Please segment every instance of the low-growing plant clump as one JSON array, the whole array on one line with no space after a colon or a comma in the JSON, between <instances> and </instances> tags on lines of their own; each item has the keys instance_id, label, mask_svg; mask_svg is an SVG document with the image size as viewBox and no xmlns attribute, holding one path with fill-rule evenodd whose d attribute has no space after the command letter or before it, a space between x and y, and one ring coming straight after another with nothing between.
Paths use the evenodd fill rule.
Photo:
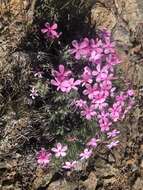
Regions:
<instances>
[{"instance_id":1,"label":"low-growing plant clump","mask_svg":"<svg viewBox=\"0 0 143 190\"><path fill-rule=\"evenodd\" d=\"M49 52L52 52L52 56L54 61L54 52L58 51L59 60L51 65L49 70L47 71L46 66L34 68L34 74L36 85L31 85L30 96L34 105L39 97L43 103L45 98L49 100L51 107L47 105L48 109L47 114L49 118L49 123L54 127L50 130L57 135L55 141L55 147L49 147L47 151L43 146L37 155L37 163L43 167L51 166L53 161L58 168L61 165L63 169L74 169L79 160L85 160L93 156L97 146L104 145L107 149L111 149L119 145L118 135L120 134L119 129L116 129L116 123L122 121L131 109L134 103L134 93L128 82L124 80L122 76L118 76L117 65L121 64L121 61L118 56L115 43L112 38L111 33L105 29L98 31L94 37L85 37L77 41L77 40L72 41L68 46L63 47L61 44L62 32L58 32L58 26L55 22L51 24L47 22L41 30L41 32L49 45ZM68 127L59 127L68 125ZM58 50L54 48L58 46Z\"/></svg>"}]
</instances>

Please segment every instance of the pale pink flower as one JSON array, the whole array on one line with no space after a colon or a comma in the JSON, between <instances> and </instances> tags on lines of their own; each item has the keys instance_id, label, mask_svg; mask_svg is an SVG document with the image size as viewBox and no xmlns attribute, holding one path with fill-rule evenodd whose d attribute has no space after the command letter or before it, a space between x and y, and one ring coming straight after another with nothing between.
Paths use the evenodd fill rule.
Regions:
<instances>
[{"instance_id":1,"label":"pale pink flower","mask_svg":"<svg viewBox=\"0 0 143 190\"><path fill-rule=\"evenodd\" d=\"M120 131L118 131L116 129L112 130L112 131L107 133L108 137L109 138L116 137L119 133L120 135Z\"/></svg>"},{"instance_id":2,"label":"pale pink flower","mask_svg":"<svg viewBox=\"0 0 143 190\"><path fill-rule=\"evenodd\" d=\"M68 78L66 77L68 77L73 73L69 70L65 70L65 69L64 65L59 65L59 71L54 70L52 71L52 75L60 81L62 81L66 79Z\"/></svg>"},{"instance_id":3,"label":"pale pink flower","mask_svg":"<svg viewBox=\"0 0 143 190\"><path fill-rule=\"evenodd\" d=\"M113 54L108 54L108 56L106 56L106 61L107 63L110 67L113 72L113 66L121 63L117 55L115 53Z\"/></svg>"},{"instance_id":4,"label":"pale pink flower","mask_svg":"<svg viewBox=\"0 0 143 190\"><path fill-rule=\"evenodd\" d=\"M95 84L93 86L89 84L86 84L85 88L86 86L86 88L83 92L84 95L88 95L89 100L90 99L93 99L95 95L99 92L98 90L98 86L99 85Z\"/></svg>"},{"instance_id":5,"label":"pale pink flower","mask_svg":"<svg viewBox=\"0 0 143 190\"><path fill-rule=\"evenodd\" d=\"M66 152L68 148L67 146L63 146L61 143L57 143L56 147L52 148L51 150L55 153L55 157L58 157L56 158L61 157L65 157L66 156Z\"/></svg>"},{"instance_id":6,"label":"pale pink flower","mask_svg":"<svg viewBox=\"0 0 143 190\"><path fill-rule=\"evenodd\" d=\"M85 57L85 59L88 55L90 51L89 42L88 38L84 38L84 40L83 41L78 43L75 39L72 43L72 46L75 48L71 49L70 48L70 53L75 55L75 58L78 60L83 57Z\"/></svg>"},{"instance_id":7,"label":"pale pink flower","mask_svg":"<svg viewBox=\"0 0 143 190\"><path fill-rule=\"evenodd\" d=\"M87 146L90 146L94 148L97 147L97 142L101 141L100 140L95 138L91 138L89 142L88 141Z\"/></svg>"},{"instance_id":8,"label":"pale pink flower","mask_svg":"<svg viewBox=\"0 0 143 190\"><path fill-rule=\"evenodd\" d=\"M103 53L103 46L102 48L103 44L101 40L96 41L98 40L91 39L90 42L91 52L94 51L99 54Z\"/></svg>"},{"instance_id":9,"label":"pale pink flower","mask_svg":"<svg viewBox=\"0 0 143 190\"><path fill-rule=\"evenodd\" d=\"M34 98L38 96L38 91L34 88L36 87L31 87L33 88L29 91L31 91L30 95L32 99L36 99Z\"/></svg>"},{"instance_id":10,"label":"pale pink flower","mask_svg":"<svg viewBox=\"0 0 143 190\"><path fill-rule=\"evenodd\" d=\"M127 92L127 95L130 96L134 96L134 91L131 89L130 88Z\"/></svg>"},{"instance_id":11,"label":"pale pink flower","mask_svg":"<svg viewBox=\"0 0 143 190\"><path fill-rule=\"evenodd\" d=\"M90 83L91 84L93 80L92 79L92 73L90 68L86 66L85 68L84 66L84 71L82 75L81 76L81 80L82 78L81 83L82 81L82 86L83 86L88 83Z\"/></svg>"},{"instance_id":12,"label":"pale pink flower","mask_svg":"<svg viewBox=\"0 0 143 190\"><path fill-rule=\"evenodd\" d=\"M90 156L91 158L92 152L92 150L87 148L85 149L84 150L80 155L81 160L88 159Z\"/></svg>"},{"instance_id":13,"label":"pale pink flower","mask_svg":"<svg viewBox=\"0 0 143 190\"><path fill-rule=\"evenodd\" d=\"M67 86L66 92L70 92L73 88L73 90L78 90L78 89L77 85L78 87L81 83L81 80L74 80L74 78L70 78L70 79L66 81L67 85Z\"/></svg>"},{"instance_id":14,"label":"pale pink flower","mask_svg":"<svg viewBox=\"0 0 143 190\"><path fill-rule=\"evenodd\" d=\"M105 54L109 54L113 53L114 55L115 51L115 42L110 42L110 40L106 40L106 43L104 45L104 52Z\"/></svg>"},{"instance_id":15,"label":"pale pink flower","mask_svg":"<svg viewBox=\"0 0 143 190\"><path fill-rule=\"evenodd\" d=\"M47 22L46 24L45 22L45 28L41 29L41 31L42 33L47 35L48 38L54 39L59 38L59 37L61 33L59 33L56 31L58 27L56 23L55 23L51 25Z\"/></svg>"},{"instance_id":16,"label":"pale pink flower","mask_svg":"<svg viewBox=\"0 0 143 190\"><path fill-rule=\"evenodd\" d=\"M118 105L120 106L124 106L125 105L126 95L125 96L123 92L121 92L120 95L116 96L116 100Z\"/></svg>"},{"instance_id":17,"label":"pale pink flower","mask_svg":"<svg viewBox=\"0 0 143 190\"><path fill-rule=\"evenodd\" d=\"M74 169L76 167L77 161L73 161L69 162L68 161L66 162L65 163L62 168L67 169Z\"/></svg>"},{"instance_id":18,"label":"pale pink flower","mask_svg":"<svg viewBox=\"0 0 143 190\"><path fill-rule=\"evenodd\" d=\"M119 141L113 141L108 145L106 146L110 149L112 149L114 147L116 147L119 143Z\"/></svg>"},{"instance_id":19,"label":"pale pink flower","mask_svg":"<svg viewBox=\"0 0 143 190\"><path fill-rule=\"evenodd\" d=\"M51 153L46 151L45 148L40 148L42 149L38 152L37 157L37 163L42 166L47 166L49 163L51 159L52 154Z\"/></svg>"},{"instance_id":20,"label":"pale pink flower","mask_svg":"<svg viewBox=\"0 0 143 190\"><path fill-rule=\"evenodd\" d=\"M96 71L93 71L92 74L94 76L96 76L96 81L99 82L106 80L108 76L108 68L109 67L105 66L101 69L101 67L99 63L96 68Z\"/></svg>"},{"instance_id":21,"label":"pale pink flower","mask_svg":"<svg viewBox=\"0 0 143 190\"><path fill-rule=\"evenodd\" d=\"M94 111L94 106L90 106L90 107L86 105L85 107L84 105L82 112L81 110L81 114L83 117L84 115L87 120L91 120L96 114L95 109Z\"/></svg>"},{"instance_id":22,"label":"pale pink flower","mask_svg":"<svg viewBox=\"0 0 143 190\"><path fill-rule=\"evenodd\" d=\"M112 108L109 108L110 115L111 119L115 122L120 119L121 111L122 113L122 108L118 103L114 103Z\"/></svg>"},{"instance_id":23,"label":"pale pink flower","mask_svg":"<svg viewBox=\"0 0 143 190\"><path fill-rule=\"evenodd\" d=\"M107 96L106 95L104 91L97 91L96 94L94 92L94 98L93 96L92 103L95 104L99 104L99 105L105 102Z\"/></svg>"},{"instance_id":24,"label":"pale pink flower","mask_svg":"<svg viewBox=\"0 0 143 190\"><path fill-rule=\"evenodd\" d=\"M79 100L74 101L74 103L77 108L81 108L86 105L86 101L85 101L81 99Z\"/></svg>"},{"instance_id":25,"label":"pale pink flower","mask_svg":"<svg viewBox=\"0 0 143 190\"><path fill-rule=\"evenodd\" d=\"M98 64L101 62L102 54L100 53L95 52L97 51L92 51L89 58L89 61L93 63Z\"/></svg>"},{"instance_id":26,"label":"pale pink flower","mask_svg":"<svg viewBox=\"0 0 143 190\"><path fill-rule=\"evenodd\" d=\"M108 118L105 119L99 122L100 126L102 132L106 132L109 131L110 127L112 124L109 120Z\"/></svg>"},{"instance_id":27,"label":"pale pink flower","mask_svg":"<svg viewBox=\"0 0 143 190\"><path fill-rule=\"evenodd\" d=\"M55 80L51 80L51 84L55 86L56 86L58 91L61 90L63 92L68 92L70 91L66 89L69 89L69 85L68 81L65 80L65 81L58 80L56 77Z\"/></svg>"}]
</instances>

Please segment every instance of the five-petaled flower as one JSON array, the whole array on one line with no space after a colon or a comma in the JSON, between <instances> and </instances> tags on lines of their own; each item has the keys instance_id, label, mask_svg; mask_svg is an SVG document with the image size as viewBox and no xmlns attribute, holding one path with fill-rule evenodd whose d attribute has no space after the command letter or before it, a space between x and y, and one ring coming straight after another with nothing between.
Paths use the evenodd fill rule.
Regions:
<instances>
[{"instance_id":1,"label":"five-petaled flower","mask_svg":"<svg viewBox=\"0 0 143 190\"><path fill-rule=\"evenodd\" d=\"M67 146L63 146L61 143L57 143L55 147L51 149L55 154L55 157L58 157L56 158L61 157L65 157L67 153L66 152L68 148Z\"/></svg>"},{"instance_id":2,"label":"five-petaled flower","mask_svg":"<svg viewBox=\"0 0 143 190\"><path fill-rule=\"evenodd\" d=\"M92 150L87 148L85 149L84 150L80 155L80 159L82 160L87 159L90 157L91 157L92 153Z\"/></svg>"},{"instance_id":3,"label":"five-petaled flower","mask_svg":"<svg viewBox=\"0 0 143 190\"><path fill-rule=\"evenodd\" d=\"M45 24L45 28L41 29L41 31L42 33L47 35L48 38L53 39L59 38L59 37L61 33L59 33L56 31L58 27L56 23L51 24L51 26L47 21Z\"/></svg>"},{"instance_id":4,"label":"five-petaled flower","mask_svg":"<svg viewBox=\"0 0 143 190\"><path fill-rule=\"evenodd\" d=\"M40 148L42 149L38 152L37 157L37 163L42 166L47 166L49 163L51 159L52 154L51 153L46 151L45 148Z\"/></svg>"},{"instance_id":5,"label":"five-petaled flower","mask_svg":"<svg viewBox=\"0 0 143 190\"><path fill-rule=\"evenodd\" d=\"M62 168L67 169L75 169L77 162L78 161L70 161L72 162L67 161L67 163L66 161Z\"/></svg>"},{"instance_id":6,"label":"five-petaled flower","mask_svg":"<svg viewBox=\"0 0 143 190\"><path fill-rule=\"evenodd\" d=\"M33 88L29 91L31 91L30 95L32 99L34 99L38 96L38 92L35 87L31 87Z\"/></svg>"}]
</instances>

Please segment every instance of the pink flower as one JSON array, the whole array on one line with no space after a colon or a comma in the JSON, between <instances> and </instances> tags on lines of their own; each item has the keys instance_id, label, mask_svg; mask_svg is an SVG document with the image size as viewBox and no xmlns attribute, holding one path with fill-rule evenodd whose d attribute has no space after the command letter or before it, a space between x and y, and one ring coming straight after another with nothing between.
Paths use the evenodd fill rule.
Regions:
<instances>
[{"instance_id":1,"label":"pink flower","mask_svg":"<svg viewBox=\"0 0 143 190\"><path fill-rule=\"evenodd\" d=\"M104 52L105 54L109 54L113 53L114 55L115 51L115 43L114 42L110 42L110 40L107 40L104 46Z\"/></svg>"},{"instance_id":2,"label":"pink flower","mask_svg":"<svg viewBox=\"0 0 143 190\"><path fill-rule=\"evenodd\" d=\"M72 89L77 90L78 89L77 86L82 82L79 80L74 81L74 78L71 78L67 80L62 80L64 81L58 80L56 77L55 80L51 80L51 84L55 86L57 86L57 90L61 90L63 92L69 93Z\"/></svg>"},{"instance_id":3,"label":"pink flower","mask_svg":"<svg viewBox=\"0 0 143 190\"><path fill-rule=\"evenodd\" d=\"M52 154L46 151L45 148L40 148L42 149L38 152L37 159L38 164L42 165L40 166L44 166L48 165L51 159Z\"/></svg>"},{"instance_id":4,"label":"pink flower","mask_svg":"<svg viewBox=\"0 0 143 190\"><path fill-rule=\"evenodd\" d=\"M90 146L94 148L97 147L97 142L101 141L100 140L95 138L91 138L89 142L88 141L87 146Z\"/></svg>"},{"instance_id":5,"label":"pink flower","mask_svg":"<svg viewBox=\"0 0 143 190\"><path fill-rule=\"evenodd\" d=\"M109 108L110 115L111 119L115 122L120 119L121 111L122 113L122 108L118 103L114 103L112 108Z\"/></svg>"},{"instance_id":6,"label":"pink flower","mask_svg":"<svg viewBox=\"0 0 143 190\"><path fill-rule=\"evenodd\" d=\"M121 63L119 59L115 53L113 54L108 54L107 58L106 56L106 61L109 66L110 66L111 70L113 70L113 66Z\"/></svg>"},{"instance_id":7,"label":"pink flower","mask_svg":"<svg viewBox=\"0 0 143 190\"><path fill-rule=\"evenodd\" d=\"M85 57L85 59L88 55L90 50L89 46L89 42L88 38L86 38L80 43L78 43L75 39L72 43L72 44L74 48L72 49L70 49L70 53L75 55L75 57L78 61L81 57Z\"/></svg>"},{"instance_id":8,"label":"pink flower","mask_svg":"<svg viewBox=\"0 0 143 190\"><path fill-rule=\"evenodd\" d=\"M106 119L102 120L102 123L101 121L99 122L102 133L103 132L109 131L110 127L112 124L107 117Z\"/></svg>"},{"instance_id":9,"label":"pink flower","mask_svg":"<svg viewBox=\"0 0 143 190\"><path fill-rule=\"evenodd\" d=\"M109 145L106 146L110 149L112 149L112 148L117 146L119 143L119 141L115 141L111 142Z\"/></svg>"},{"instance_id":10,"label":"pink flower","mask_svg":"<svg viewBox=\"0 0 143 190\"><path fill-rule=\"evenodd\" d=\"M32 87L31 91L30 89L31 93L30 95L32 99L35 99L36 96L37 98L38 94L38 93L36 89L34 88L36 87Z\"/></svg>"},{"instance_id":11,"label":"pink flower","mask_svg":"<svg viewBox=\"0 0 143 190\"><path fill-rule=\"evenodd\" d=\"M104 66L101 70L101 67L99 63L96 68L97 71L94 71L92 72L93 76L96 76L96 81L99 82L106 80L108 76L108 67Z\"/></svg>"},{"instance_id":12,"label":"pink flower","mask_svg":"<svg viewBox=\"0 0 143 190\"><path fill-rule=\"evenodd\" d=\"M133 95L134 97L134 91L131 89L130 88L127 92L127 95L132 97Z\"/></svg>"},{"instance_id":13,"label":"pink flower","mask_svg":"<svg viewBox=\"0 0 143 190\"><path fill-rule=\"evenodd\" d=\"M92 51L90 57L89 56L89 61L95 64L99 64L101 62L102 54L100 53L95 52L97 51Z\"/></svg>"},{"instance_id":14,"label":"pink flower","mask_svg":"<svg viewBox=\"0 0 143 190\"><path fill-rule=\"evenodd\" d=\"M103 53L103 44L101 40L97 40L99 41L92 39L90 41L91 52L94 51L99 54Z\"/></svg>"},{"instance_id":15,"label":"pink flower","mask_svg":"<svg viewBox=\"0 0 143 190\"><path fill-rule=\"evenodd\" d=\"M98 92L98 88L97 84L95 84L92 86L89 84L88 84L85 86L86 88L83 92L84 95L88 95L89 100L90 99L93 99L94 97Z\"/></svg>"},{"instance_id":16,"label":"pink flower","mask_svg":"<svg viewBox=\"0 0 143 190\"><path fill-rule=\"evenodd\" d=\"M69 88L69 84L68 81L61 81L56 78L54 79L56 80L51 80L51 84L55 86L57 86L57 90L59 91L60 90L63 92L69 92L69 90L66 90Z\"/></svg>"},{"instance_id":17,"label":"pink flower","mask_svg":"<svg viewBox=\"0 0 143 190\"><path fill-rule=\"evenodd\" d=\"M115 129L113 130L112 131L107 133L109 139L110 138L115 137L121 132L119 131L118 131Z\"/></svg>"},{"instance_id":18,"label":"pink flower","mask_svg":"<svg viewBox=\"0 0 143 190\"><path fill-rule=\"evenodd\" d=\"M88 159L90 156L91 158L92 152L92 150L90 149L85 148L87 149L83 150L85 151L80 154L81 160Z\"/></svg>"},{"instance_id":19,"label":"pink flower","mask_svg":"<svg viewBox=\"0 0 143 190\"><path fill-rule=\"evenodd\" d=\"M47 22L46 24L45 22L45 28L41 29L41 32L47 35L48 38L54 39L59 38L60 34L59 32L59 35L57 31L56 31L58 26L57 25L56 23L55 23L51 25Z\"/></svg>"},{"instance_id":20,"label":"pink flower","mask_svg":"<svg viewBox=\"0 0 143 190\"><path fill-rule=\"evenodd\" d=\"M64 65L59 65L59 71L54 70L52 71L52 75L60 81L62 81L66 79L66 78L72 74L73 73L69 70L66 71Z\"/></svg>"},{"instance_id":21,"label":"pink flower","mask_svg":"<svg viewBox=\"0 0 143 190\"><path fill-rule=\"evenodd\" d=\"M74 169L76 166L77 162L76 161L72 161L70 162L65 162L64 166L61 168L68 169Z\"/></svg>"},{"instance_id":22,"label":"pink flower","mask_svg":"<svg viewBox=\"0 0 143 190\"><path fill-rule=\"evenodd\" d=\"M116 96L116 100L118 105L120 106L124 106L125 104L126 97L122 91L120 94L121 95Z\"/></svg>"},{"instance_id":23,"label":"pink flower","mask_svg":"<svg viewBox=\"0 0 143 190\"><path fill-rule=\"evenodd\" d=\"M82 112L81 110L81 114L83 117L84 115L87 120L91 120L93 116L94 117L96 114L96 112L94 110L94 106L90 106L89 108L86 104L86 106L84 106Z\"/></svg>"},{"instance_id":24,"label":"pink flower","mask_svg":"<svg viewBox=\"0 0 143 190\"><path fill-rule=\"evenodd\" d=\"M51 149L55 154L55 155L57 158L60 157L65 157L66 156L66 152L68 148L67 146L62 146L62 144L61 143L57 143L56 147L55 147Z\"/></svg>"},{"instance_id":25,"label":"pink flower","mask_svg":"<svg viewBox=\"0 0 143 190\"><path fill-rule=\"evenodd\" d=\"M75 82L74 78L71 78L65 82L67 82L67 88L66 92L70 92L73 88L73 90L78 90L77 86L80 85L81 81L80 80L76 80Z\"/></svg>"},{"instance_id":26,"label":"pink flower","mask_svg":"<svg viewBox=\"0 0 143 190\"><path fill-rule=\"evenodd\" d=\"M104 91L97 91L93 98L92 103L97 105L94 106L98 107L96 106L104 103L106 99L106 95Z\"/></svg>"},{"instance_id":27,"label":"pink flower","mask_svg":"<svg viewBox=\"0 0 143 190\"><path fill-rule=\"evenodd\" d=\"M85 101L81 99L80 100L76 100L74 103L77 108L81 108L86 105L86 101Z\"/></svg>"},{"instance_id":28,"label":"pink flower","mask_svg":"<svg viewBox=\"0 0 143 190\"><path fill-rule=\"evenodd\" d=\"M90 83L91 84L93 80L92 79L92 73L89 67L85 66L87 67L84 67L84 71L82 75L81 74L82 81L81 79L82 85L83 86L88 83Z\"/></svg>"}]
</instances>

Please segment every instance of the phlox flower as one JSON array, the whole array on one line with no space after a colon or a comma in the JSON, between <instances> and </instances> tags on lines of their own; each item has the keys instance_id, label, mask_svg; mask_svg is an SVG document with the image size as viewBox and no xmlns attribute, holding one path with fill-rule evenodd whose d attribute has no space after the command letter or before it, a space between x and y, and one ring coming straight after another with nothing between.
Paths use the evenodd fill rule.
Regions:
<instances>
[{"instance_id":1,"label":"phlox flower","mask_svg":"<svg viewBox=\"0 0 143 190\"><path fill-rule=\"evenodd\" d=\"M75 55L75 58L78 60L83 57L84 58L86 58L88 55L90 51L89 42L88 38L84 38L84 40L83 41L78 43L75 39L72 43L73 48L71 50L70 48L70 53Z\"/></svg>"},{"instance_id":2,"label":"phlox flower","mask_svg":"<svg viewBox=\"0 0 143 190\"><path fill-rule=\"evenodd\" d=\"M112 141L111 143L106 146L110 149L112 149L114 147L116 147L119 143L119 141Z\"/></svg>"},{"instance_id":3,"label":"phlox flower","mask_svg":"<svg viewBox=\"0 0 143 190\"><path fill-rule=\"evenodd\" d=\"M81 99L79 100L75 100L74 103L77 108L81 108L86 105L86 101L85 101Z\"/></svg>"},{"instance_id":4,"label":"phlox flower","mask_svg":"<svg viewBox=\"0 0 143 190\"><path fill-rule=\"evenodd\" d=\"M111 71L115 70L113 69L113 65L114 66L121 63L117 55L115 53L113 54L109 54L107 57L106 55L106 60L107 64L110 66Z\"/></svg>"},{"instance_id":5,"label":"phlox flower","mask_svg":"<svg viewBox=\"0 0 143 190\"><path fill-rule=\"evenodd\" d=\"M115 122L120 119L120 116L122 112L122 105L121 107L118 103L114 103L112 108L109 108L110 115L111 119Z\"/></svg>"},{"instance_id":6,"label":"phlox flower","mask_svg":"<svg viewBox=\"0 0 143 190\"><path fill-rule=\"evenodd\" d=\"M85 86L86 88L83 92L84 95L88 95L89 100L90 99L93 99L94 97L98 92L98 85L96 84L92 85L90 84L86 84Z\"/></svg>"},{"instance_id":7,"label":"phlox flower","mask_svg":"<svg viewBox=\"0 0 143 190\"><path fill-rule=\"evenodd\" d=\"M93 71L92 74L94 76L96 76L96 81L99 82L106 80L108 76L108 68L109 67L105 66L101 69L101 65L99 63L96 68L96 71Z\"/></svg>"},{"instance_id":8,"label":"phlox flower","mask_svg":"<svg viewBox=\"0 0 143 190\"><path fill-rule=\"evenodd\" d=\"M33 88L29 91L31 91L30 95L32 99L36 99L34 98L38 96L38 91L34 88L36 87L31 87Z\"/></svg>"},{"instance_id":9,"label":"phlox flower","mask_svg":"<svg viewBox=\"0 0 143 190\"><path fill-rule=\"evenodd\" d=\"M74 78L71 78L65 82L67 82L67 88L66 92L70 92L73 88L73 90L78 90L78 89L77 85L78 87L81 83L81 80L74 80Z\"/></svg>"},{"instance_id":10,"label":"phlox flower","mask_svg":"<svg viewBox=\"0 0 143 190\"><path fill-rule=\"evenodd\" d=\"M57 86L57 90L59 91L60 90L63 92L69 93L72 89L77 90L78 89L77 86L80 85L81 81L80 80L76 80L75 82L74 78L71 78L67 80L64 80L62 81L56 78L54 79L56 80L51 80L51 84L55 86Z\"/></svg>"},{"instance_id":11,"label":"phlox flower","mask_svg":"<svg viewBox=\"0 0 143 190\"><path fill-rule=\"evenodd\" d=\"M37 163L42 166L47 166L49 163L51 159L52 154L51 153L46 151L45 148L40 148L42 149L38 152L37 157Z\"/></svg>"},{"instance_id":12,"label":"phlox flower","mask_svg":"<svg viewBox=\"0 0 143 190\"><path fill-rule=\"evenodd\" d=\"M53 39L59 38L59 37L61 33L59 33L56 31L58 27L56 23L55 23L51 25L47 22L46 24L45 22L45 28L41 29L41 31L42 33L47 35L48 38Z\"/></svg>"},{"instance_id":13,"label":"phlox flower","mask_svg":"<svg viewBox=\"0 0 143 190\"><path fill-rule=\"evenodd\" d=\"M104 103L106 99L107 95L106 97L105 91L101 90L100 90L95 93L97 94L94 94L94 96L92 100L92 103L95 104L96 104L96 106Z\"/></svg>"},{"instance_id":14,"label":"phlox flower","mask_svg":"<svg viewBox=\"0 0 143 190\"><path fill-rule=\"evenodd\" d=\"M59 71L54 70L52 71L52 75L60 81L63 81L64 80L72 74L73 73L69 70L65 70L65 69L64 65L59 65Z\"/></svg>"},{"instance_id":15,"label":"phlox flower","mask_svg":"<svg viewBox=\"0 0 143 190\"><path fill-rule=\"evenodd\" d=\"M89 61L93 63L94 64L100 64L101 62L102 54L100 53L95 52L97 51L92 51L89 58Z\"/></svg>"},{"instance_id":16,"label":"phlox flower","mask_svg":"<svg viewBox=\"0 0 143 190\"><path fill-rule=\"evenodd\" d=\"M67 169L74 169L76 167L77 161L70 161L72 162L67 161L67 163L66 161L62 168Z\"/></svg>"},{"instance_id":17,"label":"phlox flower","mask_svg":"<svg viewBox=\"0 0 143 190\"><path fill-rule=\"evenodd\" d=\"M54 79L56 80L51 80L51 84L55 86L56 86L58 91L61 90L63 92L69 92L69 90L66 90L69 88L69 84L68 81L64 80L66 81L62 81L57 78Z\"/></svg>"},{"instance_id":18,"label":"phlox flower","mask_svg":"<svg viewBox=\"0 0 143 190\"><path fill-rule=\"evenodd\" d=\"M57 143L55 147L51 149L55 154L55 157L59 158L60 157L65 157L66 156L66 152L68 148L67 146L63 146L61 143Z\"/></svg>"},{"instance_id":19,"label":"phlox flower","mask_svg":"<svg viewBox=\"0 0 143 190\"><path fill-rule=\"evenodd\" d=\"M127 92L127 95L130 97L134 96L134 91L131 89L130 88Z\"/></svg>"},{"instance_id":20,"label":"phlox flower","mask_svg":"<svg viewBox=\"0 0 143 190\"><path fill-rule=\"evenodd\" d=\"M88 141L87 146L89 146L93 148L97 147L97 142L101 141L100 140L95 138L91 138L89 142Z\"/></svg>"},{"instance_id":21,"label":"phlox flower","mask_svg":"<svg viewBox=\"0 0 143 190\"><path fill-rule=\"evenodd\" d=\"M82 75L81 74L81 78L82 86L83 86L88 83L90 83L91 84L93 80L92 79L92 73L90 68L86 66L85 68L84 66L84 71Z\"/></svg>"},{"instance_id":22,"label":"phlox flower","mask_svg":"<svg viewBox=\"0 0 143 190\"><path fill-rule=\"evenodd\" d=\"M82 160L87 159L90 157L91 157L92 153L92 150L87 148L85 149L84 150L80 155L80 159Z\"/></svg>"},{"instance_id":23,"label":"phlox flower","mask_svg":"<svg viewBox=\"0 0 143 190\"><path fill-rule=\"evenodd\" d=\"M119 133L120 135L120 131L118 131L115 129L113 130L112 131L107 133L108 138L116 137Z\"/></svg>"},{"instance_id":24,"label":"phlox flower","mask_svg":"<svg viewBox=\"0 0 143 190\"><path fill-rule=\"evenodd\" d=\"M99 123L101 130L101 132L105 132L109 131L110 127L112 124L109 120L110 119L106 118L105 119L101 121L101 119Z\"/></svg>"},{"instance_id":25,"label":"phlox flower","mask_svg":"<svg viewBox=\"0 0 143 190\"><path fill-rule=\"evenodd\" d=\"M116 100L118 105L124 106L125 105L125 101L127 97L126 96L123 91L122 93L121 91L120 95L116 96Z\"/></svg>"},{"instance_id":26,"label":"phlox flower","mask_svg":"<svg viewBox=\"0 0 143 190\"><path fill-rule=\"evenodd\" d=\"M90 42L91 51L95 51L100 54L103 53L103 46L102 48L103 44L101 40L97 40L91 39Z\"/></svg>"},{"instance_id":27,"label":"phlox flower","mask_svg":"<svg viewBox=\"0 0 143 190\"><path fill-rule=\"evenodd\" d=\"M91 120L96 114L95 109L94 111L94 106L90 105L92 106L87 106L87 105L83 107L81 113L82 117L83 115L87 120Z\"/></svg>"},{"instance_id":28,"label":"phlox flower","mask_svg":"<svg viewBox=\"0 0 143 190\"><path fill-rule=\"evenodd\" d=\"M110 42L110 40L106 40L106 42L103 46L105 55L106 54L114 54L115 52L115 42Z\"/></svg>"}]
</instances>

